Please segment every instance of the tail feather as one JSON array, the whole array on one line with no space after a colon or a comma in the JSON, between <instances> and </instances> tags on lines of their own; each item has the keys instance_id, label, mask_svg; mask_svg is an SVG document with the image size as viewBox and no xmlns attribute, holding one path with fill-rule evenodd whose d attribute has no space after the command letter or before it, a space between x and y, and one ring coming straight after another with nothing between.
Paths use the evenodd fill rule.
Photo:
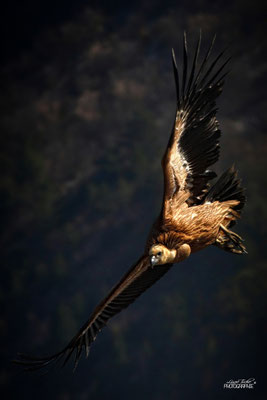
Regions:
<instances>
[{"instance_id":1,"label":"tail feather","mask_svg":"<svg viewBox=\"0 0 267 400\"><path fill-rule=\"evenodd\" d=\"M241 186L240 181L237 177L237 172L233 166L225 171L214 185L210 189L207 193L204 200L205 202L209 201L212 202L217 201L224 202L230 200L235 200L239 202L239 203L232 207L236 211L240 213L245 204L246 198L244 194L244 190Z\"/></svg>"},{"instance_id":2,"label":"tail feather","mask_svg":"<svg viewBox=\"0 0 267 400\"><path fill-rule=\"evenodd\" d=\"M247 253L241 237L234 232L228 229L234 225L244 206L246 199L244 194L244 190L241 186L240 181L237 177L237 173L233 166L225 171L214 185L210 188L205 197L204 202L212 202L216 201L223 202L228 202L229 206L229 213L224 220L220 227L218 235L214 244L218 247L224 250L239 254Z\"/></svg>"}]
</instances>

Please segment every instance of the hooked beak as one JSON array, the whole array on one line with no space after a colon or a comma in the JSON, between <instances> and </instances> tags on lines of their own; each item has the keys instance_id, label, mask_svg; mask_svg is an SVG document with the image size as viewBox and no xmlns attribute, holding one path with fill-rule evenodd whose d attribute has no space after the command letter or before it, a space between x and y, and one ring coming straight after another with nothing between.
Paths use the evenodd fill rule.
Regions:
<instances>
[{"instance_id":1,"label":"hooked beak","mask_svg":"<svg viewBox=\"0 0 267 400\"><path fill-rule=\"evenodd\" d=\"M157 260L155 256L153 256L155 255L151 256L150 260L152 268L154 267L154 266L157 262Z\"/></svg>"}]
</instances>

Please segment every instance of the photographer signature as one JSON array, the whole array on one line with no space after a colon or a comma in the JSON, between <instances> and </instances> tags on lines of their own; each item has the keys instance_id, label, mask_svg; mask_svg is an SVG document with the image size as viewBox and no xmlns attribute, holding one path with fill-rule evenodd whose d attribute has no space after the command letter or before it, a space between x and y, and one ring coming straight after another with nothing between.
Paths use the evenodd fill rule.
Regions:
<instances>
[{"instance_id":1,"label":"photographer signature","mask_svg":"<svg viewBox=\"0 0 267 400\"><path fill-rule=\"evenodd\" d=\"M249 389L253 389L256 382L255 378L250 378L248 379L239 379L235 380L231 379L224 384L224 388L229 389L241 389L245 388Z\"/></svg>"},{"instance_id":2,"label":"photographer signature","mask_svg":"<svg viewBox=\"0 0 267 400\"><path fill-rule=\"evenodd\" d=\"M256 383L255 378L251 378L247 379L243 379L233 380L231 379L225 383L230 384L254 384Z\"/></svg>"}]
</instances>

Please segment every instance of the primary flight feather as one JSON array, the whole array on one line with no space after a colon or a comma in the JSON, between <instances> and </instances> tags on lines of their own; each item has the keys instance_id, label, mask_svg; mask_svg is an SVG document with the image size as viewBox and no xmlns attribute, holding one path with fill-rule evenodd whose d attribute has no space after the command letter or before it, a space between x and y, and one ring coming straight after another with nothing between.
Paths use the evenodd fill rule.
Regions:
<instances>
[{"instance_id":1,"label":"primary flight feather","mask_svg":"<svg viewBox=\"0 0 267 400\"><path fill-rule=\"evenodd\" d=\"M174 51L172 49L172 56L177 98L177 104L174 122L167 148L162 160L164 179L164 194L161 212L153 225L147 240L144 253L136 263L122 278L118 283L95 309L89 319L64 349L51 356L36 358L21 353L15 362L22 365L28 370L36 370L62 359L64 365L74 353L76 367L83 350L88 357L90 347L97 335L106 325L108 320L125 308L166 273L174 264L184 260L191 254L212 244L224 250L239 254L246 252L240 236L230 230L239 216L245 202L245 197L236 173L233 167L228 169L212 186L209 181L217 176L208 168L218 160L220 131L216 117L216 99L222 91L225 75L224 68L228 61L221 62L223 51L211 62L211 54L215 38L199 64L199 57L201 41L200 35L194 54L190 69L188 65L187 40L184 34L182 79L180 79Z\"/></svg>"}]
</instances>

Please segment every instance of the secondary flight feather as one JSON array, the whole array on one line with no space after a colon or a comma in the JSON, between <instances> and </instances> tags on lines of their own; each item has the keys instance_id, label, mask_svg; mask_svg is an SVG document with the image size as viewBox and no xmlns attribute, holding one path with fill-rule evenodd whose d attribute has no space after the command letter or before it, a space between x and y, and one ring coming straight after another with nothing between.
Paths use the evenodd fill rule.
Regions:
<instances>
[{"instance_id":1,"label":"secondary flight feather","mask_svg":"<svg viewBox=\"0 0 267 400\"><path fill-rule=\"evenodd\" d=\"M37 370L61 360L64 366L74 353L74 363L76 368L83 350L88 357L90 347L97 335L106 325L108 320L125 308L166 273L174 264L182 261L193 253L213 244L224 250L239 254L246 253L241 237L230 229L239 217L245 202L244 193L233 167L229 169L213 184L209 182L217 176L210 168L219 159L219 144L220 132L216 114L216 100L222 91L225 75L225 67L229 60L222 61L224 53L220 53L215 59L211 60L211 56L215 38L200 62L201 35L198 41L189 67L186 35L184 35L183 46L183 66L180 80L174 49L172 52L172 58L177 98L175 118L168 145L162 160L164 179L164 192L162 208L158 217L152 227L146 243L144 253L96 308L88 320L65 348L54 355L38 358L22 354L14 362L23 366L28 370Z\"/></svg>"}]
</instances>

